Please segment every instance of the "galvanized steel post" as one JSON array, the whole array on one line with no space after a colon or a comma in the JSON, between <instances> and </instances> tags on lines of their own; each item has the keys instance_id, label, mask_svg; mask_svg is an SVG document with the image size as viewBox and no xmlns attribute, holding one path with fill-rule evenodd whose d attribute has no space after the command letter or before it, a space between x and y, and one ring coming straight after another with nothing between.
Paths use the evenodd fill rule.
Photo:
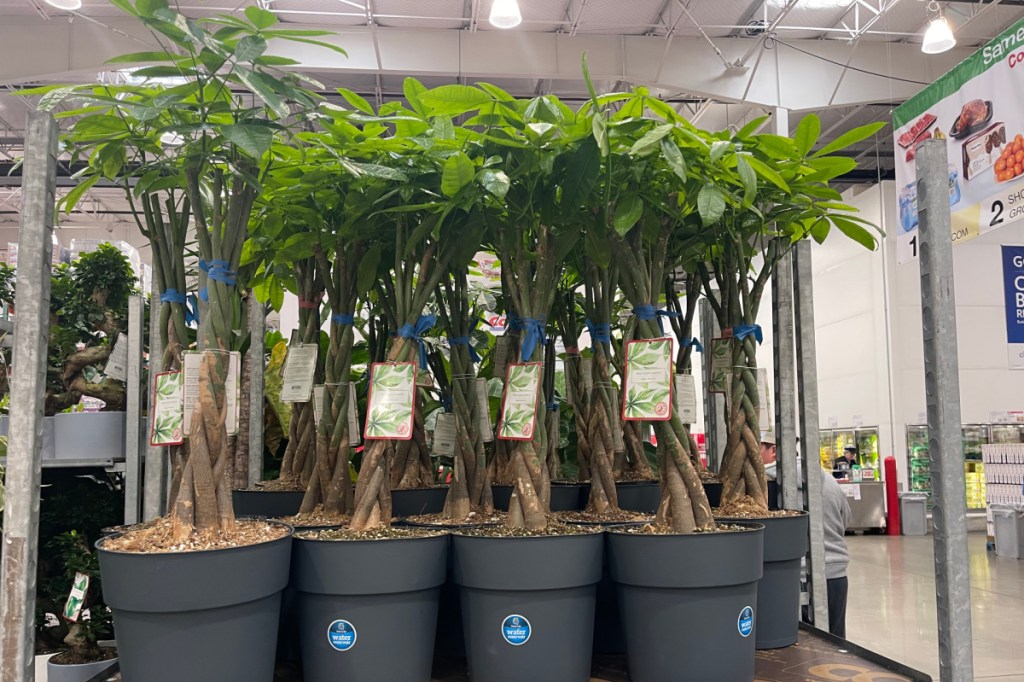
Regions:
<instances>
[{"instance_id":1,"label":"galvanized steel post","mask_svg":"<svg viewBox=\"0 0 1024 682\"><path fill-rule=\"evenodd\" d=\"M777 476L781 497L781 507L788 509L803 509L803 502L799 494L796 439L797 435L797 425L795 343L794 333L795 327L793 295L793 259L790 251L777 261L772 281L773 327L774 333L773 348L775 370L774 384L775 402L775 431L778 463Z\"/></svg>"},{"instance_id":2,"label":"galvanized steel post","mask_svg":"<svg viewBox=\"0 0 1024 682\"><path fill-rule=\"evenodd\" d=\"M144 453L143 520L148 521L163 515L166 509L166 504L168 473L167 448L152 446L147 426L146 431ZM150 401L155 392L156 375L160 365L163 352L160 329L160 313L161 305L158 278L154 275L150 299L149 356L149 369L146 385Z\"/></svg>"},{"instance_id":3,"label":"galvanized steel post","mask_svg":"<svg viewBox=\"0 0 1024 682\"><path fill-rule=\"evenodd\" d=\"M265 405L264 394L264 379L265 331L266 307L251 294L248 305L250 338L249 387L250 394L249 407L249 441L248 464L248 484L250 488L262 479L264 446L264 409Z\"/></svg>"},{"instance_id":4,"label":"galvanized steel post","mask_svg":"<svg viewBox=\"0 0 1024 682\"><path fill-rule=\"evenodd\" d=\"M706 428L706 450L708 469L717 473L727 439L726 399L725 394L708 391L712 353L711 341L722 334L713 309L705 298L701 298L699 304L700 326L700 338L704 339L706 351L701 354L703 375L702 390Z\"/></svg>"},{"instance_id":5,"label":"galvanized steel post","mask_svg":"<svg viewBox=\"0 0 1024 682\"><path fill-rule=\"evenodd\" d=\"M809 516L809 546L808 579L814 625L820 629L827 630L828 624L827 583L825 568L821 467L818 460L819 448L818 390L816 364L816 349L811 258L811 245L806 239L797 244L793 252L794 266L794 295L796 315L796 342L798 397L801 419L800 424L802 445L807 458L803 473Z\"/></svg>"},{"instance_id":6,"label":"galvanized steel post","mask_svg":"<svg viewBox=\"0 0 1024 682\"><path fill-rule=\"evenodd\" d=\"M968 682L973 680L972 628L967 544L965 474L963 465L959 379L950 213L948 160L945 141L928 140L917 146L916 161L920 248L919 254L923 327L925 381L933 505L933 528L940 678L944 682Z\"/></svg>"},{"instance_id":7,"label":"galvanized steel post","mask_svg":"<svg viewBox=\"0 0 1024 682\"><path fill-rule=\"evenodd\" d=\"M138 523L140 519L140 506L142 475L142 402L143 381L142 377L143 361L144 301L143 296L130 296L128 304L128 327L127 331L128 347L126 393L125 462L125 481L124 524Z\"/></svg>"},{"instance_id":8,"label":"galvanized steel post","mask_svg":"<svg viewBox=\"0 0 1024 682\"><path fill-rule=\"evenodd\" d=\"M34 654L36 571L37 564L44 394L46 379L51 279L52 233L54 222L57 143L57 125L49 114L31 112L28 118L23 170L21 224L19 234L18 283L16 297L15 339L6 478L7 493L3 527L3 550L0 562L0 682L34 682Z\"/></svg>"}]
</instances>

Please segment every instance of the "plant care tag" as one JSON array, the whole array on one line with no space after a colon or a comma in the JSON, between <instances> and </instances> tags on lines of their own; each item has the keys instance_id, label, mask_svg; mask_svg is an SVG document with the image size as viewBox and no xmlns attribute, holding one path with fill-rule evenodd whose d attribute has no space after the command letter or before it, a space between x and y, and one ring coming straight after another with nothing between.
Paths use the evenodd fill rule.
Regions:
<instances>
[{"instance_id":1,"label":"plant care tag","mask_svg":"<svg viewBox=\"0 0 1024 682\"><path fill-rule=\"evenodd\" d=\"M348 621L339 619L332 622L329 627L327 634L329 644L335 651L344 652L349 650L355 645L357 638L357 632L354 626Z\"/></svg>"},{"instance_id":2,"label":"plant care tag","mask_svg":"<svg viewBox=\"0 0 1024 682\"><path fill-rule=\"evenodd\" d=\"M728 393L732 367L732 357L731 338L715 338L710 342L710 351L709 392Z\"/></svg>"},{"instance_id":3,"label":"plant care tag","mask_svg":"<svg viewBox=\"0 0 1024 682\"><path fill-rule=\"evenodd\" d=\"M508 359L510 354L511 338L507 336L501 336L496 339L494 350L494 359L492 377L501 378L506 376L508 365Z\"/></svg>"},{"instance_id":4,"label":"plant care tag","mask_svg":"<svg viewBox=\"0 0 1024 682\"><path fill-rule=\"evenodd\" d=\"M76 571L72 589L65 604L62 614L65 619L72 622L77 622L81 613L90 582L90 575Z\"/></svg>"},{"instance_id":5,"label":"plant care tag","mask_svg":"<svg viewBox=\"0 0 1024 682\"><path fill-rule=\"evenodd\" d=\"M506 440L531 440L534 434L536 417L536 409L540 386L542 362L514 363L509 365L503 396L498 438Z\"/></svg>"},{"instance_id":6,"label":"plant care tag","mask_svg":"<svg viewBox=\"0 0 1024 682\"><path fill-rule=\"evenodd\" d=\"M408 362L404 363L374 363L371 367L371 375L364 438L368 440L410 440L412 436L416 391L417 363Z\"/></svg>"},{"instance_id":7,"label":"plant care tag","mask_svg":"<svg viewBox=\"0 0 1024 682\"><path fill-rule=\"evenodd\" d=\"M451 413L439 413L436 419L433 440L432 454L439 455L454 456L455 452L455 446L457 435L456 431L455 416Z\"/></svg>"},{"instance_id":8,"label":"plant care tag","mask_svg":"<svg viewBox=\"0 0 1024 682\"><path fill-rule=\"evenodd\" d=\"M502 622L501 629L503 639L509 644L513 646L520 646L526 643L530 638L532 630L529 620L524 616L517 614L507 616Z\"/></svg>"},{"instance_id":9,"label":"plant care tag","mask_svg":"<svg viewBox=\"0 0 1024 682\"><path fill-rule=\"evenodd\" d=\"M120 381L127 381L128 349L128 340L126 335L121 332L118 336L105 366L104 373L107 377Z\"/></svg>"},{"instance_id":10,"label":"plant care tag","mask_svg":"<svg viewBox=\"0 0 1024 682\"><path fill-rule=\"evenodd\" d=\"M429 388L433 387L434 383L432 375L428 370L423 369L419 369L416 378L416 386L424 388Z\"/></svg>"},{"instance_id":11,"label":"plant care tag","mask_svg":"<svg viewBox=\"0 0 1024 682\"><path fill-rule=\"evenodd\" d=\"M154 393L150 413L150 444L157 447L162 446L178 445L184 442L184 427L183 375L180 370L155 374Z\"/></svg>"},{"instance_id":12,"label":"plant care tag","mask_svg":"<svg viewBox=\"0 0 1024 682\"><path fill-rule=\"evenodd\" d=\"M319 426L322 419L323 405L326 386L322 385L317 385L312 388L312 393L314 404L314 420L315 426Z\"/></svg>"},{"instance_id":13,"label":"plant care tag","mask_svg":"<svg viewBox=\"0 0 1024 682\"><path fill-rule=\"evenodd\" d=\"M629 341L626 346L626 367L623 392L624 396L622 414L624 420L646 420L663 421L671 419L671 408L673 376L672 341L669 337L660 339Z\"/></svg>"},{"instance_id":14,"label":"plant care tag","mask_svg":"<svg viewBox=\"0 0 1024 682\"><path fill-rule=\"evenodd\" d=\"M359 445L361 442L361 434L359 426L359 421L357 397L355 383L348 382L348 388L349 394L348 409L349 445Z\"/></svg>"},{"instance_id":15,"label":"plant care tag","mask_svg":"<svg viewBox=\"0 0 1024 682\"><path fill-rule=\"evenodd\" d=\"M767 369L759 368L757 371L757 383L759 406L758 420L761 431L774 431L774 423L771 399L771 394L768 389L768 384Z\"/></svg>"},{"instance_id":16,"label":"plant care tag","mask_svg":"<svg viewBox=\"0 0 1024 682\"><path fill-rule=\"evenodd\" d=\"M182 354L184 413L184 429L186 436L190 433L192 417L199 399L199 392L200 365L205 352L226 354L228 358L227 365L227 373L224 383L224 389L226 396L226 429L228 435L236 435L238 431L239 413L239 381L241 358L240 352L234 351L227 352L219 351L189 351Z\"/></svg>"},{"instance_id":17,"label":"plant care tag","mask_svg":"<svg viewBox=\"0 0 1024 682\"><path fill-rule=\"evenodd\" d=\"M478 405L478 421L477 426L483 442L492 442L494 439L493 426L491 420L488 385L486 378L475 378L476 386L476 393Z\"/></svg>"},{"instance_id":18,"label":"plant care tag","mask_svg":"<svg viewBox=\"0 0 1024 682\"><path fill-rule=\"evenodd\" d=\"M754 612L752 607L748 605L741 610L738 617L737 624L738 631L741 636L745 638L749 636L752 633L754 624Z\"/></svg>"},{"instance_id":19,"label":"plant care tag","mask_svg":"<svg viewBox=\"0 0 1024 682\"><path fill-rule=\"evenodd\" d=\"M313 384L319 348L317 344L295 344L289 347L284 366L282 386L280 397L281 402L294 403L304 403L309 401Z\"/></svg>"},{"instance_id":20,"label":"plant care tag","mask_svg":"<svg viewBox=\"0 0 1024 682\"><path fill-rule=\"evenodd\" d=\"M675 396L676 408L681 420L685 424L694 424L697 420L697 404L695 380L692 374L675 374Z\"/></svg>"}]
</instances>

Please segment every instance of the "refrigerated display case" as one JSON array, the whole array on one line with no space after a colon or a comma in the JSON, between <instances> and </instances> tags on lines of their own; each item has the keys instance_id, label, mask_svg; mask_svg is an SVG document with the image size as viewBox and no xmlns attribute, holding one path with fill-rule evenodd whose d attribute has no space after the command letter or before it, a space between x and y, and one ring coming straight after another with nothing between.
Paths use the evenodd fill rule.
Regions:
<instances>
[{"instance_id":1,"label":"refrigerated display case","mask_svg":"<svg viewBox=\"0 0 1024 682\"><path fill-rule=\"evenodd\" d=\"M862 471L863 480L881 480L881 466L879 461L878 442L878 428L861 428L856 430L857 459Z\"/></svg>"},{"instance_id":2,"label":"refrigerated display case","mask_svg":"<svg viewBox=\"0 0 1024 682\"><path fill-rule=\"evenodd\" d=\"M819 442L821 466L826 469L831 470L834 457L833 449L832 436L831 430L822 430L819 434Z\"/></svg>"},{"instance_id":3,"label":"refrigerated display case","mask_svg":"<svg viewBox=\"0 0 1024 682\"><path fill-rule=\"evenodd\" d=\"M996 444L1013 443L1020 443L1024 442L1024 425L1008 424L993 424L991 427L991 434L990 443Z\"/></svg>"},{"instance_id":4,"label":"refrigerated display case","mask_svg":"<svg viewBox=\"0 0 1024 682\"><path fill-rule=\"evenodd\" d=\"M962 449L964 460L966 501L968 510L981 510L985 508L985 490L984 468L981 451L982 446L992 442L993 425L979 424L971 424L962 426ZM928 493L930 507L932 490L927 425L908 425L907 430L907 447L909 487L911 491Z\"/></svg>"}]
</instances>

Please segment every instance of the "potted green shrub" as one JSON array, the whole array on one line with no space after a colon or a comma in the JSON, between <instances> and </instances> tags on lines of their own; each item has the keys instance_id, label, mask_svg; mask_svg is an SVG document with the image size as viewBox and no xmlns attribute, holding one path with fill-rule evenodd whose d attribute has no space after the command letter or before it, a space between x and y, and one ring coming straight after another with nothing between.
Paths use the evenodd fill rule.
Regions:
<instances>
[{"instance_id":1,"label":"potted green shrub","mask_svg":"<svg viewBox=\"0 0 1024 682\"><path fill-rule=\"evenodd\" d=\"M323 32L279 29L273 12L249 6L242 15L190 20L170 10L165 2L114 2L145 25L163 46L161 51L125 55L118 63L156 63L132 72L137 80L175 78L172 83L149 80L140 85L75 87L46 95L50 105L72 95L84 105L67 138L74 152L89 159L83 181L66 203L70 206L102 176L122 184L130 201L142 200L139 224L154 243L169 233L149 228L173 223L182 230L192 223L199 257L199 392L188 433L188 451L176 472L169 516L148 527L101 540L98 546L107 599L120 633L121 668L125 677L150 680L270 678L281 593L288 581L291 529L282 524L235 519L231 503L232 448L227 430L229 400L225 390L232 354L245 343L239 265L252 210L267 168L274 163L274 140L288 136L317 105L317 97L303 88L300 76L281 69L296 62L266 54L269 40L307 41L335 49L314 39ZM171 359L187 345L188 334L176 325L186 301L178 259L184 256L184 243L173 241L157 277L175 326L165 349ZM244 623L246 627L222 628L225 618ZM170 659L154 650L180 652ZM237 89L248 90L252 97L235 94Z\"/></svg>"},{"instance_id":2,"label":"potted green shrub","mask_svg":"<svg viewBox=\"0 0 1024 682\"><path fill-rule=\"evenodd\" d=\"M109 609L103 601L97 555L87 544L84 537L75 531L70 531L52 539L49 544L64 568L62 574L55 582L63 588L62 596L66 596L60 617L67 625L67 633L63 640L67 649L47 659L47 679L53 682L86 682L113 665L117 657L115 648L100 646L100 641L112 638L112 619Z\"/></svg>"},{"instance_id":3,"label":"potted green shrub","mask_svg":"<svg viewBox=\"0 0 1024 682\"><path fill-rule=\"evenodd\" d=\"M52 409L60 409L54 419L54 451L57 458L80 459L120 459L124 458L125 411L126 383L120 378L106 376L103 371L119 338L127 328L128 297L137 291L137 280L126 256L111 244L103 243L94 251L82 254L69 268L58 270L53 287L59 306L53 315L50 333L53 353L62 359L58 387L47 402ZM101 401L105 404L98 413L71 409L84 396Z\"/></svg>"}]
</instances>

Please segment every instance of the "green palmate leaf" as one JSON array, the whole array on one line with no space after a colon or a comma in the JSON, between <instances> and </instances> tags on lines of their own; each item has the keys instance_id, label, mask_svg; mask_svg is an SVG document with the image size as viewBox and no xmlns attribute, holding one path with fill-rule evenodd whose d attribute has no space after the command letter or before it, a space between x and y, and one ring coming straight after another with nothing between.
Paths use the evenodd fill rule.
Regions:
<instances>
[{"instance_id":1,"label":"green palmate leaf","mask_svg":"<svg viewBox=\"0 0 1024 682\"><path fill-rule=\"evenodd\" d=\"M377 277L377 272L382 253L382 245L378 243L371 248L369 250L360 262L357 273L357 286L359 291L370 291L373 284Z\"/></svg>"},{"instance_id":2,"label":"green palmate leaf","mask_svg":"<svg viewBox=\"0 0 1024 682\"><path fill-rule=\"evenodd\" d=\"M68 192L59 204L65 213L70 213L81 199L83 195L97 183L101 179L101 175L94 175L81 182Z\"/></svg>"},{"instance_id":3,"label":"green palmate leaf","mask_svg":"<svg viewBox=\"0 0 1024 682\"><path fill-rule=\"evenodd\" d=\"M259 36L251 35L242 38L235 47L235 56L238 61L247 62L251 62L262 56L266 50L268 45L266 40Z\"/></svg>"},{"instance_id":4,"label":"green palmate leaf","mask_svg":"<svg viewBox=\"0 0 1024 682\"><path fill-rule=\"evenodd\" d=\"M806 179L813 181L826 182L851 171L857 167L857 161L851 158L840 156L828 156L824 157L811 158L806 163L817 172L808 175Z\"/></svg>"},{"instance_id":5,"label":"green palmate leaf","mask_svg":"<svg viewBox=\"0 0 1024 682\"><path fill-rule=\"evenodd\" d=\"M564 180L562 186L562 203L570 211L584 203L597 181L600 161L597 144L585 142L567 157Z\"/></svg>"},{"instance_id":6,"label":"green palmate leaf","mask_svg":"<svg viewBox=\"0 0 1024 682\"><path fill-rule=\"evenodd\" d=\"M820 157L845 149L851 145L872 136L886 126L887 122L875 122L846 132L816 152L812 157Z\"/></svg>"},{"instance_id":7,"label":"green palmate leaf","mask_svg":"<svg viewBox=\"0 0 1024 682\"><path fill-rule=\"evenodd\" d=\"M244 12L246 17L256 28L261 30L269 28L278 23L276 15L272 12L253 5L245 8Z\"/></svg>"},{"instance_id":8,"label":"green palmate leaf","mask_svg":"<svg viewBox=\"0 0 1024 682\"><path fill-rule=\"evenodd\" d=\"M819 244L824 243L830 231L831 226L828 220L821 218L814 223L811 228L810 233L813 239Z\"/></svg>"},{"instance_id":9,"label":"green palmate leaf","mask_svg":"<svg viewBox=\"0 0 1024 682\"><path fill-rule=\"evenodd\" d=\"M644 134L643 137L635 142L630 150L630 154L634 156L642 156L652 152L658 147L661 140L673 130L674 125L670 123L666 123L658 126Z\"/></svg>"},{"instance_id":10,"label":"green palmate leaf","mask_svg":"<svg viewBox=\"0 0 1024 682\"><path fill-rule=\"evenodd\" d=\"M613 226L616 232L621 236L625 236L639 220L643 213L644 203L641 197L635 194L631 194L623 198L617 203L613 219Z\"/></svg>"},{"instance_id":11,"label":"green palmate leaf","mask_svg":"<svg viewBox=\"0 0 1024 682\"><path fill-rule=\"evenodd\" d=\"M355 177L367 176L403 182L408 179L407 175L398 169L378 164L357 162L346 159L341 159L340 163L345 168Z\"/></svg>"},{"instance_id":12,"label":"green palmate leaf","mask_svg":"<svg viewBox=\"0 0 1024 682\"><path fill-rule=\"evenodd\" d=\"M510 188L510 180L503 170L483 169L478 175L480 183L488 192L497 197L503 199L507 194Z\"/></svg>"},{"instance_id":13,"label":"green palmate leaf","mask_svg":"<svg viewBox=\"0 0 1024 682\"><path fill-rule=\"evenodd\" d=\"M754 156L748 156L747 161L759 176L764 178L784 191L790 192L790 187L777 171L758 159Z\"/></svg>"},{"instance_id":14,"label":"green palmate leaf","mask_svg":"<svg viewBox=\"0 0 1024 682\"><path fill-rule=\"evenodd\" d=\"M504 90L492 84L484 82L477 82L476 85L487 92L493 99L504 102L514 102L515 98Z\"/></svg>"},{"instance_id":15,"label":"green palmate leaf","mask_svg":"<svg viewBox=\"0 0 1024 682\"><path fill-rule=\"evenodd\" d=\"M713 163L717 163L731 147L731 142L719 140L712 142L710 150L710 159Z\"/></svg>"},{"instance_id":16,"label":"green palmate leaf","mask_svg":"<svg viewBox=\"0 0 1024 682\"><path fill-rule=\"evenodd\" d=\"M233 72L242 83L252 91L281 118L287 117L290 113L287 105L276 87L277 80L258 72L252 72L242 69Z\"/></svg>"},{"instance_id":17,"label":"green palmate leaf","mask_svg":"<svg viewBox=\"0 0 1024 682\"><path fill-rule=\"evenodd\" d=\"M708 226L720 220L726 209L726 203L725 198L722 192L717 186L709 184L705 184L698 193L697 202L698 212L704 225Z\"/></svg>"},{"instance_id":18,"label":"green palmate leaf","mask_svg":"<svg viewBox=\"0 0 1024 682\"><path fill-rule=\"evenodd\" d=\"M436 139L443 140L454 140L456 137L455 127L450 116L437 116L432 122L432 128Z\"/></svg>"},{"instance_id":19,"label":"green palmate leaf","mask_svg":"<svg viewBox=\"0 0 1024 682\"><path fill-rule=\"evenodd\" d=\"M755 137L759 146L771 157L782 159L788 159L796 156L796 143L790 138L772 134L762 134Z\"/></svg>"},{"instance_id":20,"label":"green palmate leaf","mask_svg":"<svg viewBox=\"0 0 1024 682\"><path fill-rule=\"evenodd\" d=\"M821 125L819 117L815 114L809 114L800 121L795 132L794 138L796 143L797 149L801 156L806 156L817 141L820 134Z\"/></svg>"},{"instance_id":21,"label":"green palmate leaf","mask_svg":"<svg viewBox=\"0 0 1024 682\"><path fill-rule=\"evenodd\" d=\"M136 4L138 13L145 17L155 16L158 11L168 11L168 4L167 0L139 0Z\"/></svg>"},{"instance_id":22,"label":"green palmate leaf","mask_svg":"<svg viewBox=\"0 0 1024 682\"><path fill-rule=\"evenodd\" d=\"M736 158L737 164L737 171L744 189L744 194L743 201L745 205L749 205L753 199L757 188L757 182L755 173L748 162L745 154L737 154Z\"/></svg>"},{"instance_id":23,"label":"green palmate leaf","mask_svg":"<svg viewBox=\"0 0 1024 682\"><path fill-rule=\"evenodd\" d=\"M443 167L441 189L446 196L453 197L464 187L472 181L474 176L474 165L467 155L461 151L447 159Z\"/></svg>"},{"instance_id":24,"label":"green palmate leaf","mask_svg":"<svg viewBox=\"0 0 1024 682\"><path fill-rule=\"evenodd\" d=\"M273 131L266 126L249 124L233 124L220 127L221 134L228 140L253 158L260 159L270 148L273 141Z\"/></svg>"},{"instance_id":25,"label":"green palmate leaf","mask_svg":"<svg viewBox=\"0 0 1024 682\"><path fill-rule=\"evenodd\" d=\"M607 120L602 112L595 112L592 118L592 132L602 156L607 157L610 152L607 129Z\"/></svg>"},{"instance_id":26,"label":"green palmate leaf","mask_svg":"<svg viewBox=\"0 0 1024 682\"><path fill-rule=\"evenodd\" d=\"M663 155L670 168L680 179L685 180L687 171L685 160L677 144L670 138L667 137L661 140L661 147Z\"/></svg>"},{"instance_id":27,"label":"green palmate leaf","mask_svg":"<svg viewBox=\"0 0 1024 682\"><path fill-rule=\"evenodd\" d=\"M432 115L460 115L477 109L492 101L491 96L480 88L457 84L449 84L426 90L418 95L420 102L427 107Z\"/></svg>"},{"instance_id":28,"label":"green palmate leaf","mask_svg":"<svg viewBox=\"0 0 1024 682\"><path fill-rule=\"evenodd\" d=\"M877 243L874 235L865 228L852 220L838 216L833 215L829 218L835 226L846 236L873 251L876 247Z\"/></svg>"},{"instance_id":29,"label":"green palmate leaf","mask_svg":"<svg viewBox=\"0 0 1024 682\"><path fill-rule=\"evenodd\" d=\"M346 88L338 88L337 92L342 95L349 104L356 109L371 116L376 115L370 104L362 97L356 93Z\"/></svg>"},{"instance_id":30,"label":"green palmate leaf","mask_svg":"<svg viewBox=\"0 0 1024 682\"><path fill-rule=\"evenodd\" d=\"M426 114L426 109L420 98L427 90L420 81L411 77L406 77L403 82L403 93L413 110L421 114Z\"/></svg>"},{"instance_id":31,"label":"green palmate leaf","mask_svg":"<svg viewBox=\"0 0 1024 682\"><path fill-rule=\"evenodd\" d=\"M750 121L738 131L734 137L737 139L745 139L761 127L769 117L767 116L761 116Z\"/></svg>"}]
</instances>

